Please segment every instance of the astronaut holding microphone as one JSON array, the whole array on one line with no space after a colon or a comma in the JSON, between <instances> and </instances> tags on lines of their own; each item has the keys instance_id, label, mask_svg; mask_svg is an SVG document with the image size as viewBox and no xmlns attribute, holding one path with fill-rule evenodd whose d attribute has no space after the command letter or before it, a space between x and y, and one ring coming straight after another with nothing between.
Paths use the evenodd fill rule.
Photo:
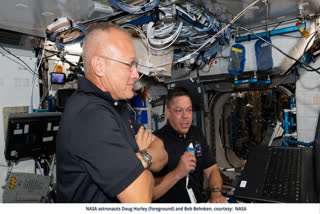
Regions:
<instances>
[{"instance_id":1,"label":"astronaut holding microphone","mask_svg":"<svg viewBox=\"0 0 320 214\"><path fill-rule=\"evenodd\" d=\"M167 119L167 124L162 128L153 133L163 141L166 150L168 154L168 164L159 172L154 174L155 180L155 184L153 196L153 201L157 203L198 203L202 202L221 203L227 203L226 198L221 194L222 180L217 163L200 129L192 125L192 106L191 97L188 91L182 87L169 90L166 100L166 107L165 111ZM208 181L210 193L209 199L203 196L203 180L204 176Z\"/></svg>"}]
</instances>

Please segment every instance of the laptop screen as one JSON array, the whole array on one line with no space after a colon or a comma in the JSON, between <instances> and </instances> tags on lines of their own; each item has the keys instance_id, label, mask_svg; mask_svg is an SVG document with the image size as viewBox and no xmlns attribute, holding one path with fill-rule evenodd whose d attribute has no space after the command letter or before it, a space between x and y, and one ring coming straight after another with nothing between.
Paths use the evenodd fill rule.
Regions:
<instances>
[{"instance_id":1,"label":"laptop screen","mask_svg":"<svg viewBox=\"0 0 320 214\"><path fill-rule=\"evenodd\" d=\"M55 153L55 142L57 131L58 131L61 114L60 112L47 112L45 113L26 113L10 114L8 119L8 123L6 139L5 152L5 156L8 161L16 161L22 158L33 158L38 157L42 155L51 155Z\"/></svg>"},{"instance_id":2,"label":"laptop screen","mask_svg":"<svg viewBox=\"0 0 320 214\"><path fill-rule=\"evenodd\" d=\"M315 136L314 145L315 159L316 163L315 164L316 168L316 172L317 192L320 193L320 114L319 114L317 126Z\"/></svg>"}]
</instances>

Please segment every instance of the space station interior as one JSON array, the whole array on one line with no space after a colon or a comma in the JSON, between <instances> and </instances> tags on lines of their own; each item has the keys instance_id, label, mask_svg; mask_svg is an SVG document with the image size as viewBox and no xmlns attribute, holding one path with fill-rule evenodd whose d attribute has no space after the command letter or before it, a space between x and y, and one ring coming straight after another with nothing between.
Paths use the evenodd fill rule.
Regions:
<instances>
[{"instance_id":1,"label":"space station interior","mask_svg":"<svg viewBox=\"0 0 320 214\"><path fill-rule=\"evenodd\" d=\"M156 131L166 124L165 107L165 98L169 90L176 87L184 87L190 92L193 106L193 124L201 129L217 161L223 180L223 194L232 197L236 187L243 184L240 175L246 165L249 154L258 146L305 147L314 148L315 144L316 130L320 109L320 1L316 0L194 0L190 1L174 0L52 0L7 0L1 3L0 12L0 63L1 67L0 88L1 101L0 146L1 179L0 202L55 202L55 148L54 143L59 126L59 120L63 112L65 103L77 87L78 78L85 75L82 58L82 44L87 32L95 23L108 22L121 26L131 34L139 62L137 69L140 75L134 86L135 95L130 102L136 118L147 130ZM19 181L20 176L24 181L31 180L28 185L37 190L18 195L12 191ZM26 120L31 125L26 128L32 138L20 138L18 131L25 132L26 127L16 130L17 123L23 124ZM38 138L43 139L43 144L38 145ZM302 171L308 173L314 169Z\"/></svg>"}]
</instances>

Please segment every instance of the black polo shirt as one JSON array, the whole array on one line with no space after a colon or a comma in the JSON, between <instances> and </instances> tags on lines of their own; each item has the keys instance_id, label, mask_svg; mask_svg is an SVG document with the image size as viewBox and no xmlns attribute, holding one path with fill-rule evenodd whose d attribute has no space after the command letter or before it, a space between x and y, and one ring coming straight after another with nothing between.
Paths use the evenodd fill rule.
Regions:
<instances>
[{"instance_id":1,"label":"black polo shirt","mask_svg":"<svg viewBox=\"0 0 320 214\"><path fill-rule=\"evenodd\" d=\"M211 152L204 136L203 135L201 130L194 126L191 126L187 134L186 139L180 134L173 129L169 122L163 127L159 130L153 133L160 138L164 143L165 148L168 154L168 164L158 173L154 173L154 177L161 177L165 175L176 168L181 157L186 150L191 141L196 151L196 157L197 161L196 170L192 173L189 174L189 184L192 188L197 199L197 202L201 202L201 193L203 189L203 170L208 168L215 164L216 162L212 152ZM186 189L186 178L184 178L179 181L163 196L158 200L154 202L158 203L191 203Z\"/></svg>"},{"instance_id":2,"label":"black polo shirt","mask_svg":"<svg viewBox=\"0 0 320 214\"><path fill-rule=\"evenodd\" d=\"M144 170L143 166L135 153L139 151L138 145L135 140L135 132L132 127L134 120L132 122L126 101L116 101L112 99L110 93L102 91L93 84L87 78L80 78L77 89L67 102L60 124L57 140L56 156L57 160L57 202L92 202L96 203L107 202L119 202L116 197L120 193L132 183Z\"/></svg>"}]
</instances>

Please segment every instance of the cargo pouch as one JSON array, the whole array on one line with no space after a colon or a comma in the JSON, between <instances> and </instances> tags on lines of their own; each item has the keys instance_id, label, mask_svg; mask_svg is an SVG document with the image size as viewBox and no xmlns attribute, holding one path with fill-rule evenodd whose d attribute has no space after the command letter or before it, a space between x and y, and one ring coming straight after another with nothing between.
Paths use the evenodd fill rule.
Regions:
<instances>
[{"instance_id":1,"label":"cargo pouch","mask_svg":"<svg viewBox=\"0 0 320 214\"><path fill-rule=\"evenodd\" d=\"M261 40L258 40L255 44L255 50L256 58L257 70L260 71L267 71L272 69L273 67L272 48L272 46L265 42ZM271 43L272 43L270 38L263 38L267 41Z\"/></svg>"},{"instance_id":2,"label":"cargo pouch","mask_svg":"<svg viewBox=\"0 0 320 214\"><path fill-rule=\"evenodd\" d=\"M242 74L244 70L245 60L245 48L243 45L237 44L235 44L231 47L230 54L228 69L228 72L234 75L238 75Z\"/></svg>"}]
</instances>

